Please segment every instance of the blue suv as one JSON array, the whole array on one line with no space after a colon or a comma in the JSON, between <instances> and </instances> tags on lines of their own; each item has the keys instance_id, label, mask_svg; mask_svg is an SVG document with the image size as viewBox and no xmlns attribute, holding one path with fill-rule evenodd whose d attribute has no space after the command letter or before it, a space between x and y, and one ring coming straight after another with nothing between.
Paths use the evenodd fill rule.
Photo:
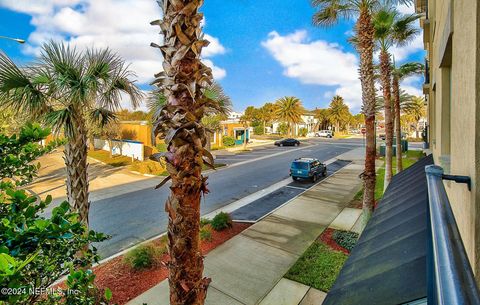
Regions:
<instances>
[{"instance_id":1,"label":"blue suv","mask_svg":"<svg viewBox=\"0 0 480 305\"><path fill-rule=\"evenodd\" d=\"M320 176L326 177L327 173L327 169L325 164L321 163L318 159L312 158L300 158L293 161L291 165L290 172L290 176L291 174L293 180L304 179L310 179L314 182L316 182Z\"/></svg>"}]
</instances>

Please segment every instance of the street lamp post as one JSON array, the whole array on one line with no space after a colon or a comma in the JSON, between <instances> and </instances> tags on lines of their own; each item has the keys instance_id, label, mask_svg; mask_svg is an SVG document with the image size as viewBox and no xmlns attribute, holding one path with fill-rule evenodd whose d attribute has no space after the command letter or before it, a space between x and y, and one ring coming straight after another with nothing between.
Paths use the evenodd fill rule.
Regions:
<instances>
[{"instance_id":1,"label":"street lamp post","mask_svg":"<svg viewBox=\"0 0 480 305\"><path fill-rule=\"evenodd\" d=\"M8 37L6 36L1 36L0 34L0 38L3 39L11 40L17 42L21 44L25 43L25 40L17 38Z\"/></svg>"}]
</instances>

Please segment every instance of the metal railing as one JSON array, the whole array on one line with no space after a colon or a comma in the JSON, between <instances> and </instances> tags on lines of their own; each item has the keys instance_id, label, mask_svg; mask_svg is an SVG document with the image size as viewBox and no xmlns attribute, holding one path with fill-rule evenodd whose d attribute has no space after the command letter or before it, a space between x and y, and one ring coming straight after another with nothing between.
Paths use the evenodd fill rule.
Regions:
<instances>
[{"instance_id":1,"label":"metal railing","mask_svg":"<svg viewBox=\"0 0 480 305\"><path fill-rule=\"evenodd\" d=\"M425 168L427 178L429 203L428 210L428 229L429 237L427 243L427 294L428 304L461 305L459 304L471 305L480 304L479 291L460 235L458 229L443 183L443 179L452 180L461 183L470 183L470 177L445 175L442 167L434 165L430 165Z\"/></svg>"}]
</instances>

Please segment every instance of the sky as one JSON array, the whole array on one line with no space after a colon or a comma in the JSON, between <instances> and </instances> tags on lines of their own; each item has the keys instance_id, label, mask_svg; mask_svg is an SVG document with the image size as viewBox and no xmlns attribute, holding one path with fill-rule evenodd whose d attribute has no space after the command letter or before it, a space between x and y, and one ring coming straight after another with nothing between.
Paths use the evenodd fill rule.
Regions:
<instances>
[{"instance_id":1,"label":"sky","mask_svg":"<svg viewBox=\"0 0 480 305\"><path fill-rule=\"evenodd\" d=\"M331 28L314 27L311 21L314 10L309 0L206 0L201 10L205 14L204 31L211 44L202 51L202 61L212 68L214 77L232 99L235 111L242 111L248 106L260 107L267 102L272 102L284 96L295 96L301 99L306 109L326 108L334 94L341 95L354 113L359 113L361 104L361 92L358 77L358 56L347 40L351 36L354 20L344 21ZM151 42L162 44L158 27L150 26L150 21L161 18L161 11L155 0L0 0L0 35L25 39L27 43L21 44L0 38L0 49L21 66L33 61L39 54L41 45L49 40L64 41L82 49L90 47L103 48L108 47L122 56L136 74L137 83L143 90L148 91L154 74L162 70L162 57L159 50L149 46ZM400 64L409 61L423 61L424 54L422 38L419 34L408 47L392 49L396 62ZM421 95L422 76L406 78L401 87L410 94ZM413 13L413 7L400 6L399 10L404 13Z\"/></svg>"}]
</instances>

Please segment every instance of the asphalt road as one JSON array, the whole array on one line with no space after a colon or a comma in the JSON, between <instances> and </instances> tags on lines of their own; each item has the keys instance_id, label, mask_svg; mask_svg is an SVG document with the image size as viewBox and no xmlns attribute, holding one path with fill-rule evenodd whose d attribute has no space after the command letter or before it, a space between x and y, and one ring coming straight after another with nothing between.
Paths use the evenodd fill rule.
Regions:
<instances>
[{"instance_id":1,"label":"asphalt road","mask_svg":"<svg viewBox=\"0 0 480 305\"><path fill-rule=\"evenodd\" d=\"M289 177L290 164L293 159L301 157L314 157L320 160L325 161L362 145L362 140L333 140L313 139L298 147L269 147L259 148L250 153L246 153L233 156L219 156L217 162L230 164L229 166L209 173L208 183L211 192L202 199L201 213L204 215ZM169 187L165 186L158 190L149 187L140 187L135 191L107 198L92 202L90 213L90 225L92 229L111 235L111 239L96 245L102 257L107 257L133 245L139 242L160 234L166 230L168 218L163 206L169 194Z\"/></svg>"}]
</instances>

